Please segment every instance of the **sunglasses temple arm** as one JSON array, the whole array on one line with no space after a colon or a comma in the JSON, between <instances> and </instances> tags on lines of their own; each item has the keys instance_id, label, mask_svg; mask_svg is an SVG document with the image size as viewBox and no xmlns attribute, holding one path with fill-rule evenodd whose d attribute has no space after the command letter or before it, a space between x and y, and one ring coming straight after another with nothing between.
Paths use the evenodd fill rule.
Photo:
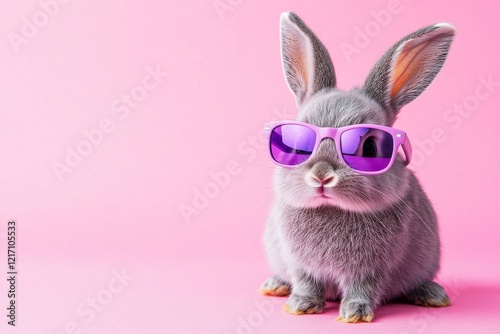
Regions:
<instances>
[{"instance_id":1,"label":"sunglasses temple arm","mask_svg":"<svg viewBox=\"0 0 500 334\"><path fill-rule=\"evenodd\" d=\"M402 145L403 150L406 158L405 165L407 165L411 162L412 154L412 148L408 135L405 135L405 140Z\"/></svg>"}]
</instances>

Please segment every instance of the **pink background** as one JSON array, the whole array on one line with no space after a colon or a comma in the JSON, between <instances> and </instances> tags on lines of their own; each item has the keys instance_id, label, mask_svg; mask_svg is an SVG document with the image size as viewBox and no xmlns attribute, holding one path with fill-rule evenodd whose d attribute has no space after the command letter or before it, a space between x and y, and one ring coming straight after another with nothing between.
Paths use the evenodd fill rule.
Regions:
<instances>
[{"instance_id":1,"label":"pink background","mask_svg":"<svg viewBox=\"0 0 500 334\"><path fill-rule=\"evenodd\" d=\"M53 1L3 1L0 13L0 77L2 109L0 127L0 267L6 276L6 224L10 218L18 222L18 316L16 329L6 325L7 281L0 279L0 331L11 333L307 333L360 332L385 333L500 332L499 199L499 84L488 89L480 78L500 82L498 35L500 28L497 1L398 1L397 9L383 25L376 21L376 14L391 8L390 1L247 1L243 0L169 1L73 1L48 8L52 15L43 14L41 4ZM259 296L256 288L270 274L261 245L261 233L272 200L271 183L272 165L260 144L252 146L266 121L297 112L294 101L285 84L280 64L278 30L280 12L290 10L299 14L327 46L334 62L340 88L347 89L362 82L377 58L399 38L430 23L449 22L456 26L458 33L446 65L426 93L404 109L396 126L407 131L417 152L411 168L415 170L439 213L443 246L442 269L439 278L450 293L454 306L442 309L426 309L408 305L389 305L378 308L373 324L350 325L334 322L339 306L330 303L324 315L293 317L280 310L285 300ZM60 180L53 169L54 162L65 163L68 148L89 153ZM206 203L198 198L199 211L184 220L179 208L193 205L196 191L209 191ZM10 42L34 16L40 26L19 44ZM169 73L149 92L140 87L145 77L149 88L155 82L147 77L148 67ZM107 120L110 128L89 147L84 132L96 129ZM91 298L96 298L100 308L93 319L77 310ZM230 164L233 173L223 185L215 187L210 173L222 173ZM140 100L128 114L120 96L132 93ZM356 29L372 29L366 45L355 44ZM131 276L118 293L114 272L123 270ZM456 105L464 105L471 111L461 116L452 112ZM341 48L348 44L359 49L348 58ZM218 13L213 4L225 5L225 12ZM433 131L443 135L430 145Z\"/></svg>"}]
</instances>

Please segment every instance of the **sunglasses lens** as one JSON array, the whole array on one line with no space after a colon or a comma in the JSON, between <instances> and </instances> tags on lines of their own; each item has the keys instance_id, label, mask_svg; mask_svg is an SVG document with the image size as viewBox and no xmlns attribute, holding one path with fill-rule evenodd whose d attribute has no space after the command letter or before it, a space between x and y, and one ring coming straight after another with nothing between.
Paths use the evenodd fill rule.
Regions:
<instances>
[{"instance_id":1,"label":"sunglasses lens","mask_svg":"<svg viewBox=\"0 0 500 334\"><path fill-rule=\"evenodd\" d=\"M341 147L342 155L347 164L352 168L359 171L380 171L386 168L390 163L392 156L394 147L394 143L392 135L386 131L367 127L362 127L344 131L341 136Z\"/></svg>"},{"instance_id":2,"label":"sunglasses lens","mask_svg":"<svg viewBox=\"0 0 500 334\"><path fill-rule=\"evenodd\" d=\"M311 155L315 146L316 136L315 131L305 126L293 124L288 124L275 127L271 134L270 144L271 153L274 160L280 164L292 166L297 165L307 160Z\"/></svg>"}]
</instances>

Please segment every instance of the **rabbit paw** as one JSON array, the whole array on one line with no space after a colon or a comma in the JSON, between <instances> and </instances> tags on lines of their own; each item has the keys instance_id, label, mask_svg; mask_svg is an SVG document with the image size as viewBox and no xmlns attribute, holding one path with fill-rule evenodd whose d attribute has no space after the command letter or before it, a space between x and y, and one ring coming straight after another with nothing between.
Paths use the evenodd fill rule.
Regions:
<instances>
[{"instance_id":1,"label":"rabbit paw","mask_svg":"<svg viewBox=\"0 0 500 334\"><path fill-rule=\"evenodd\" d=\"M302 296L291 294L283 308L287 313L295 315L322 313L325 305L325 303L322 299L312 296Z\"/></svg>"},{"instance_id":2,"label":"rabbit paw","mask_svg":"<svg viewBox=\"0 0 500 334\"><path fill-rule=\"evenodd\" d=\"M424 283L407 295L408 299L416 305L428 307L442 307L449 306L451 303L449 298L443 288L439 284L429 281Z\"/></svg>"},{"instance_id":3,"label":"rabbit paw","mask_svg":"<svg viewBox=\"0 0 500 334\"><path fill-rule=\"evenodd\" d=\"M367 322L371 322L374 316L373 312L369 304L361 302L355 301L342 301L340 308L340 313L336 320L347 323Z\"/></svg>"},{"instance_id":4,"label":"rabbit paw","mask_svg":"<svg viewBox=\"0 0 500 334\"><path fill-rule=\"evenodd\" d=\"M286 296L290 295L291 291L291 285L276 276L272 276L265 281L260 287L259 292L264 295L273 296Z\"/></svg>"}]
</instances>

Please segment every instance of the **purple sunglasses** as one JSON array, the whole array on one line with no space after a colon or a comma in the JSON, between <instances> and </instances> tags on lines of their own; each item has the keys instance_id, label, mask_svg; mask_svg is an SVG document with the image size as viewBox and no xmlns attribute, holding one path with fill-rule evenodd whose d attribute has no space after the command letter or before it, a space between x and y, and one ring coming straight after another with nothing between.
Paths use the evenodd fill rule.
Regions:
<instances>
[{"instance_id":1,"label":"purple sunglasses","mask_svg":"<svg viewBox=\"0 0 500 334\"><path fill-rule=\"evenodd\" d=\"M307 123L296 121L278 121L266 123L264 130L265 134L269 141L269 151L274 162L280 166L289 168L297 166L308 160L318 148L323 139L330 138L335 141L337 151L341 160L354 170L362 174L381 174L390 169L396 158L398 149L402 146L406 159L406 165L410 163L412 152L411 144L406 133L400 130L385 126L369 124L358 124L339 128L319 127Z\"/></svg>"}]
</instances>

